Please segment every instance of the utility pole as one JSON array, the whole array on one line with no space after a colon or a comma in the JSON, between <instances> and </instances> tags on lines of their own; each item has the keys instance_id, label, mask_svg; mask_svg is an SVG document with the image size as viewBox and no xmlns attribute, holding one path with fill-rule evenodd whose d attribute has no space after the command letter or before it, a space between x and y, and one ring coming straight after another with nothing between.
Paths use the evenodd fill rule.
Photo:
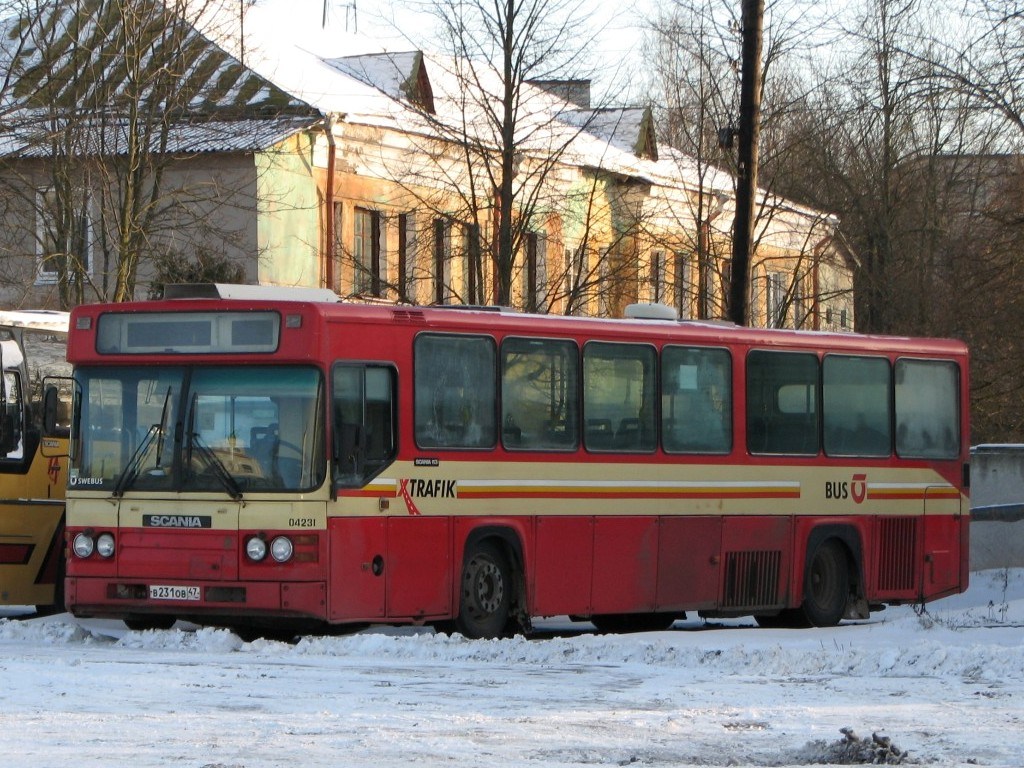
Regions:
<instances>
[{"instance_id":1,"label":"utility pole","mask_svg":"<svg viewBox=\"0 0 1024 768\"><path fill-rule=\"evenodd\" d=\"M758 144L761 83L761 59L764 5L764 0L742 0L742 49L736 204L734 227L731 278L729 289L728 310L729 319L737 325L744 326L748 323L748 291L758 163Z\"/></svg>"}]
</instances>

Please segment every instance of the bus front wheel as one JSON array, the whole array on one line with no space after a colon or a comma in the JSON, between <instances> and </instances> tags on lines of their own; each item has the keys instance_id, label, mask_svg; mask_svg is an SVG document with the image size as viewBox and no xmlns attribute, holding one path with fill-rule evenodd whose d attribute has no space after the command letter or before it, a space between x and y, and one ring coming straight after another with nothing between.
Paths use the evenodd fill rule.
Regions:
<instances>
[{"instance_id":1,"label":"bus front wheel","mask_svg":"<svg viewBox=\"0 0 1024 768\"><path fill-rule=\"evenodd\" d=\"M835 540L827 540L818 545L808 561L805 577L802 611L808 623L816 627L828 627L837 625L845 615L849 598L850 580L846 553L843 547Z\"/></svg>"},{"instance_id":2,"label":"bus front wheel","mask_svg":"<svg viewBox=\"0 0 1024 768\"><path fill-rule=\"evenodd\" d=\"M492 542L480 542L471 549L465 558L461 579L459 613L454 628L469 639L496 638L503 635L509 622L513 587L512 573L507 558L500 548Z\"/></svg>"}]
</instances>

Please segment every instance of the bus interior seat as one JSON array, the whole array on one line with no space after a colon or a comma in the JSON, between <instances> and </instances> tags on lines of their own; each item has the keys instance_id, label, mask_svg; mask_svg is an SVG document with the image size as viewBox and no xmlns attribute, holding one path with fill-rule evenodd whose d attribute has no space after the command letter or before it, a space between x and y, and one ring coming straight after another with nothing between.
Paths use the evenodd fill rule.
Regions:
<instances>
[{"instance_id":1,"label":"bus interior seat","mask_svg":"<svg viewBox=\"0 0 1024 768\"><path fill-rule=\"evenodd\" d=\"M502 441L505 446L518 447L522 446L522 429L516 424L509 415L505 421L502 431Z\"/></svg>"},{"instance_id":2,"label":"bus interior seat","mask_svg":"<svg viewBox=\"0 0 1024 768\"><path fill-rule=\"evenodd\" d=\"M266 426L258 426L250 428L249 454L260 463L263 468L265 476L270 476L269 470L277 452L277 446L279 438L279 428L277 422Z\"/></svg>"},{"instance_id":3,"label":"bus interior seat","mask_svg":"<svg viewBox=\"0 0 1024 768\"><path fill-rule=\"evenodd\" d=\"M614 435L611 420L606 418L588 419L586 423L585 445L589 449L605 450L611 448L614 440Z\"/></svg>"},{"instance_id":4,"label":"bus interior seat","mask_svg":"<svg viewBox=\"0 0 1024 768\"><path fill-rule=\"evenodd\" d=\"M622 418L615 435L615 447L621 449L635 449L641 447L641 426L640 419L635 417Z\"/></svg>"}]
</instances>

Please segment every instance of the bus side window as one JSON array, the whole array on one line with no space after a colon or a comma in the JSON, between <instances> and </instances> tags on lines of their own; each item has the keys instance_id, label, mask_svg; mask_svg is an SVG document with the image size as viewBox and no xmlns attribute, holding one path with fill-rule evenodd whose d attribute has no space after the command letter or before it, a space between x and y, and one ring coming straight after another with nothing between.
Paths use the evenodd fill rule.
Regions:
<instances>
[{"instance_id":1,"label":"bus side window","mask_svg":"<svg viewBox=\"0 0 1024 768\"><path fill-rule=\"evenodd\" d=\"M461 449L494 447L498 433L496 413L496 351L493 339L484 336L423 334L416 338L414 349L414 411L416 444L421 447L453 448Z\"/></svg>"},{"instance_id":2,"label":"bus side window","mask_svg":"<svg viewBox=\"0 0 1024 768\"><path fill-rule=\"evenodd\" d=\"M333 373L333 456L336 469L336 483L342 487L360 487L388 465L395 453L395 381L392 369L380 366L337 365Z\"/></svg>"},{"instance_id":3,"label":"bus side window","mask_svg":"<svg viewBox=\"0 0 1024 768\"><path fill-rule=\"evenodd\" d=\"M501 380L502 444L508 450L563 450L576 448L578 440L578 352L575 342L563 340L514 338L510 337L503 341L501 349Z\"/></svg>"},{"instance_id":4,"label":"bus side window","mask_svg":"<svg viewBox=\"0 0 1024 768\"><path fill-rule=\"evenodd\" d=\"M584 347L583 362L583 405L586 427L584 434L584 446L587 450L633 452L654 451L657 443L655 423L657 378L656 350L648 345L600 342L590 342Z\"/></svg>"},{"instance_id":5,"label":"bus side window","mask_svg":"<svg viewBox=\"0 0 1024 768\"><path fill-rule=\"evenodd\" d=\"M788 455L816 455L819 450L818 421L818 357L813 354L756 350L749 353L747 360L747 428L748 450L752 453Z\"/></svg>"},{"instance_id":6,"label":"bus side window","mask_svg":"<svg viewBox=\"0 0 1024 768\"><path fill-rule=\"evenodd\" d=\"M662 352L662 429L664 449L672 453L729 453L732 447L731 355L727 349L666 346Z\"/></svg>"},{"instance_id":7,"label":"bus side window","mask_svg":"<svg viewBox=\"0 0 1024 768\"><path fill-rule=\"evenodd\" d=\"M24 454L22 440L23 405L19 379L16 373L12 371L8 371L3 374L2 407L0 411L0 458L13 459L21 459Z\"/></svg>"},{"instance_id":8,"label":"bus side window","mask_svg":"<svg viewBox=\"0 0 1024 768\"><path fill-rule=\"evenodd\" d=\"M891 414L892 392L890 365L887 359L879 357L840 355L831 354L824 357L822 368L822 400L824 448L828 456L842 456L886 457L891 454L892 439Z\"/></svg>"},{"instance_id":9,"label":"bus side window","mask_svg":"<svg viewBox=\"0 0 1024 768\"><path fill-rule=\"evenodd\" d=\"M895 370L896 449L899 456L905 458L954 459L960 454L959 368L953 361L919 360L902 358L897 360Z\"/></svg>"}]
</instances>

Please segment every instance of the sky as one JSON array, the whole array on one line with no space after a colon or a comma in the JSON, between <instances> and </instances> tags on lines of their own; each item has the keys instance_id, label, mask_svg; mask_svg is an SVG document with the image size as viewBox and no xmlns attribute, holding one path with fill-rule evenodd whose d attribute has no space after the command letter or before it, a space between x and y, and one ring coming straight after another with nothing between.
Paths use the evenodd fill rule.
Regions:
<instances>
[{"instance_id":1,"label":"sky","mask_svg":"<svg viewBox=\"0 0 1024 768\"><path fill-rule=\"evenodd\" d=\"M704 622L694 617L665 632L600 636L560 618L543 622L537 637L474 642L425 629L376 627L345 637L304 637L294 645L264 640L245 642L227 630L180 625L167 631L128 632L119 621L75 620L66 614L45 618L15 618L19 609L4 609L0 619L0 754L5 768L97 767L166 768L393 767L415 765L425 768L566 768L570 766L796 766L836 764L851 750L876 755L873 732L925 765L1019 768L1024 760L1024 570L975 572L968 593L931 604L921 616L908 606L874 613L871 620L826 629L774 630L754 628L750 619ZM855 742L839 731L852 728Z\"/></svg>"}]
</instances>

